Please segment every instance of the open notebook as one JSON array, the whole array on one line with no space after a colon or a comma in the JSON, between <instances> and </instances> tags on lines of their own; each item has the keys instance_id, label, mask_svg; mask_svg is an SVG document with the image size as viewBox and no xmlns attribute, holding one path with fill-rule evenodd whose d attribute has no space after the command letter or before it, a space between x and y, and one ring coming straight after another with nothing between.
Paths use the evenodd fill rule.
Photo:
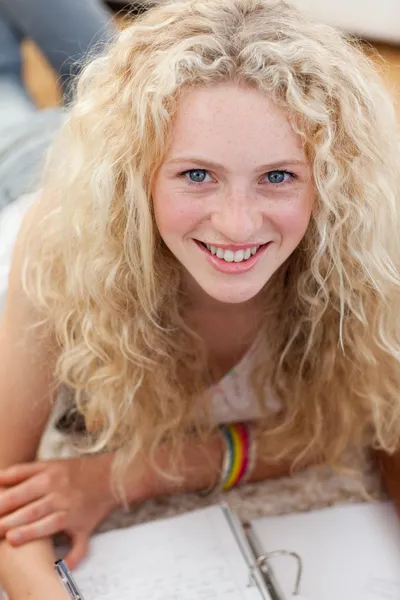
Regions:
<instances>
[{"instance_id":1,"label":"open notebook","mask_svg":"<svg viewBox=\"0 0 400 600\"><path fill-rule=\"evenodd\" d=\"M226 505L219 505L155 522L97 535L93 538L90 556L75 572L75 578L86 600L287 600L305 598L309 600L400 600L400 522L391 503L349 505L305 513L257 519L244 529ZM301 574L298 595L294 595L297 576ZM266 554L265 560L256 561L259 554ZM280 555L279 550L294 552ZM300 566L296 554L302 558ZM259 569L252 568L257 562Z\"/></svg>"},{"instance_id":2,"label":"open notebook","mask_svg":"<svg viewBox=\"0 0 400 600\"><path fill-rule=\"evenodd\" d=\"M305 513L257 519L244 528L226 505L219 505L171 518L97 535L92 538L89 556L73 574L85 600L292 600L400 600L400 522L391 503L349 505ZM300 580L296 591L296 579Z\"/></svg>"}]
</instances>

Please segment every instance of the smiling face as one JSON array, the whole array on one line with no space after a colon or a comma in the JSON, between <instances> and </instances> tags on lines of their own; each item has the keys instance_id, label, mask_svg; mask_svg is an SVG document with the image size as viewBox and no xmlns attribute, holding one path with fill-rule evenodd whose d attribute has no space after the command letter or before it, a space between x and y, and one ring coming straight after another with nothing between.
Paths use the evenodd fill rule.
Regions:
<instances>
[{"instance_id":1,"label":"smiling face","mask_svg":"<svg viewBox=\"0 0 400 600\"><path fill-rule=\"evenodd\" d=\"M162 165L156 175L152 191L156 222L161 236L170 250L186 270L188 283L193 281L212 298L227 303L240 303L253 299L298 245L305 234L310 218L314 193L310 169L299 137L292 128L284 112L275 107L267 97L257 90L229 85L222 85L210 89L200 88L189 91L181 99L175 119L170 144Z\"/></svg>"}]
</instances>

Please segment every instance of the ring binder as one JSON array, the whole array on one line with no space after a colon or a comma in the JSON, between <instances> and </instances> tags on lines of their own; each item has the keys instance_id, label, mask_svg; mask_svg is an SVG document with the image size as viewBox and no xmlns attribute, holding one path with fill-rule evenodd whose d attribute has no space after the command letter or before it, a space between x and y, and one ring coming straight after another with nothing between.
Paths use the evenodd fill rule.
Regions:
<instances>
[{"instance_id":1,"label":"ring binder","mask_svg":"<svg viewBox=\"0 0 400 600\"><path fill-rule=\"evenodd\" d=\"M270 552L259 555L256 559L250 570L250 577L252 581L254 573L257 569L258 570L268 575L271 570L268 561L278 556L289 556L293 558L297 561L297 571L296 578L294 586L293 595L296 596L300 594L300 587L303 570L303 562L301 556L297 553L292 551L284 550L276 550Z\"/></svg>"}]
</instances>

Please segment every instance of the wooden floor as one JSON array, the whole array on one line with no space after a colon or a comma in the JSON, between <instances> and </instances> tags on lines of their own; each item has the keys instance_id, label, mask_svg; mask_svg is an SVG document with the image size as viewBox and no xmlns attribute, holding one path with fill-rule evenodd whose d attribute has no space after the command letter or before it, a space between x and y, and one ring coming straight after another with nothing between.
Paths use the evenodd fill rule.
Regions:
<instances>
[{"instance_id":1,"label":"wooden floor","mask_svg":"<svg viewBox=\"0 0 400 600\"><path fill-rule=\"evenodd\" d=\"M32 43L26 42L24 46L25 70L25 75L28 87L37 103L41 107L55 106L59 101L60 95L55 76L40 53ZM366 52L373 56L386 82L394 97L400 118L400 47L394 47L383 45L370 46L366 44Z\"/></svg>"}]
</instances>

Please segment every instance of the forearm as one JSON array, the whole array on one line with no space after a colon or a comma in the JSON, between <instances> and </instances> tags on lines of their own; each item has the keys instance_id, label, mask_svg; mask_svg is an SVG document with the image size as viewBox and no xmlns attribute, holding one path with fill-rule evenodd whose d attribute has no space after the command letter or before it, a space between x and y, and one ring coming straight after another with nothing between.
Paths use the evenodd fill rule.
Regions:
<instances>
[{"instance_id":1,"label":"forearm","mask_svg":"<svg viewBox=\"0 0 400 600\"><path fill-rule=\"evenodd\" d=\"M37 600L46 597L58 600L64 598L62 588L55 573L54 566L55 556L52 543L50 538L45 538L25 544L20 547L14 547L0 534L0 587L4 588L10 600L22 600L26 599ZM1 458L0 465L3 469L14 463L18 454L11 443L0 448L0 454ZM7 488L0 488L0 504L4 503L4 498L1 493ZM25 459L30 460L29 451L26 449ZM19 456L23 452L19 448ZM3 435L2 441L7 442Z\"/></svg>"},{"instance_id":2,"label":"forearm","mask_svg":"<svg viewBox=\"0 0 400 600\"><path fill-rule=\"evenodd\" d=\"M194 438L189 441L185 447L178 465L175 464L173 455L164 447L160 448L156 456L158 470L173 474L174 479L165 477L146 460L141 460L140 473L136 463L127 471L125 479L125 486L128 502L138 502L138 489L140 489L140 500L183 492L195 492L210 489L217 485L220 479L225 447L224 441L221 435L217 433L204 442ZM283 476L290 474L291 462L265 462L261 457L256 455L254 467L249 481L254 482Z\"/></svg>"},{"instance_id":3,"label":"forearm","mask_svg":"<svg viewBox=\"0 0 400 600\"><path fill-rule=\"evenodd\" d=\"M54 570L53 566L55 558L51 540L39 540L14 549L7 541L0 541L0 583L10 598L15 600L30 599L38 599L45 594L49 598L63 598L63 592Z\"/></svg>"}]
</instances>

